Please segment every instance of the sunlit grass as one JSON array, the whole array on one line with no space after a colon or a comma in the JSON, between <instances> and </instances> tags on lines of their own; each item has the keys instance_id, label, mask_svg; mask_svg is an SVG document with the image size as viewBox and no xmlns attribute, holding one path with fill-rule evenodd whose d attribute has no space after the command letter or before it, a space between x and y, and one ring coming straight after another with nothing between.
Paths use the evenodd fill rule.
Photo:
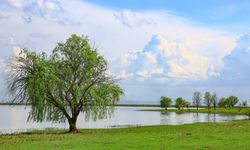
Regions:
<instances>
[{"instance_id":1,"label":"sunlit grass","mask_svg":"<svg viewBox=\"0 0 250 150\"><path fill-rule=\"evenodd\" d=\"M250 140L250 121L246 120L241 121L236 121L220 123L204 123L188 125L162 126L141 127L135 128L113 129L95 129L81 130L81 133L75 134L66 134L64 130L57 130L39 131L23 134L0 136L0 149L12 150L33 149L37 150L40 149L44 150L49 149L88 149L98 149L102 150L109 149L119 150L136 149L146 149L150 150L155 149L193 149L191 150L200 149L240 149L242 150L249 149L250 145L249 138Z\"/></svg>"}]
</instances>

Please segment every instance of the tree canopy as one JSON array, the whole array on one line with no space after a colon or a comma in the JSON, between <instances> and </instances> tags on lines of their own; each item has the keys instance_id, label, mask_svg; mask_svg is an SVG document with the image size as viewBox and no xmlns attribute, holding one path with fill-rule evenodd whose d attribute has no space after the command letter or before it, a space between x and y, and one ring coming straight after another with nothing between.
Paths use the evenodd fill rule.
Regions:
<instances>
[{"instance_id":1,"label":"tree canopy","mask_svg":"<svg viewBox=\"0 0 250 150\"><path fill-rule=\"evenodd\" d=\"M200 106L202 95L200 92L194 92L193 95L193 103L196 107L198 111L198 109L199 105Z\"/></svg>"},{"instance_id":2,"label":"tree canopy","mask_svg":"<svg viewBox=\"0 0 250 150\"><path fill-rule=\"evenodd\" d=\"M231 96L227 98L227 102L229 107L234 107L239 101L238 97L235 96Z\"/></svg>"},{"instance_id":3,"label":"tree canopy","mask_svg":"<svg viewBox=\"0 0 250 150\"><path fill-rule=\"evenodd\" d=\"M212 104L212 96L210 92L205 92L204 97L204 104L207 105L208 109L210 109L210 105Z\"/></svg>"},{"instance_id":4,"label":"tree canopy","mask_svg":"<svg viewBox=\"0 0 250 150\"><path fill-rule=\"evenodd\" d=\"M214 108L215 110L218 102L218 98L216 92L214 92L211 97L211 102Z\"/></svg>"},{"instance_id":5,"label":"tree canopy","mask_svg":"<svg viewBox=\"0 0 250 150\"><path fill-rule=\"evenodd\" d=\"M176 108L180 109L179 110L185 106L186 105L186 101L181 97L179 97L175 100L175 104Z\"/></svg>"},{"instance_id":6,"label":"tree canopy","mask_svg":"<svg viewBox=\"0 0 250 150\"><path fill-rule=\"evenodd\" d=\"M227 99L224 97L220 98L220 99L218 103L218 106L221 107L227 107Z\"/></svg>"},{"instance_id":7,"label":"tree canopy","mask_svg":"<svg viewBox=\"0 0 250 150\"><path fill-rule=\"evenodd\" d=\"M160 105L161 107L166 109L167 111L167 108L171 106L172 104L172 99L168 97L164 96L162 96L160 101Z\"/></svg>"},{"instance_id":8,"label":"tree canopy","mask_svg":"<svg viewBox=\"0 0 250 150\"><path fill-rule=\"evenodd\" d=\"M99 55L96 48L90 46L88 37L84 36L71 35L71 37L65 42L59 43L54 49L51 55L48 56L46 53L39 53L32 52L26 49L23 49L19 56L15 57L10 67L11 69L10 83L9 84L10 90L15 96L13 102L25 102L31 106L31 111L29 116L29 120L40 121L46 120L49 121L59 122L67 120L69 124L69 131L73 132L77 131L76 124L77 118L80 112L85 113L86 119L91 118L95 120L109 116L112 112L112 105L118 102L123 91L115 81L114 77L108 73L108 65L103 56Z\"/></svg>"},{"instance_id":9,"label":"tree canopy","mask_svg":"<svg viewBox=\"0 0 250 150\"><path fill-rule=\"evenodd\" d=\"M227 98L221 98L218 103L219 107L234 107L239 101L238 97L235 96L231 96Z\"/></svg>"}]
</instances>

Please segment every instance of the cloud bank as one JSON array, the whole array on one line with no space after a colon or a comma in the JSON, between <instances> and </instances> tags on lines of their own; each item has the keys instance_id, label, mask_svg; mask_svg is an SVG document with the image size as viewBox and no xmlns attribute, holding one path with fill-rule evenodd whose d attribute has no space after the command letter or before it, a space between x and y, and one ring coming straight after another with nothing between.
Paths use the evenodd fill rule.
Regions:
<instances>
[{"instance_id":1,"label":"cloud bank","mask_svg":"<svg viewBox=\"0 0 250 150\"><path fill-rule=\"evenodd\" d=\"M36 1L32 0L7 0L0 2L0 62L1 66L5 66L8 58L17 52L22 46L38 52L43 51L50 53L55 46L57 42L65 41L72 33L88 35L91 39L91 43L100 49L100 53L108 59L112 73L121 79L121 84L125 90L124 100L150 100L157 101L160 96L165 95L169 95L173 97L180 96L189 98L193 91L198 90L217 90L226 96L232 88L243 89L243 91L250 89L249 78L249 49L250 37L248 33L238 37L230 31L224 29L198 24L179 15L173 11L159 10L136 11L127 9L114 9L104 7L78 0L71 1L43 0ZM249 97L246 92L238 92L244 98ZM5 80L2 74L0 79L2 83ZM218 88L210 89L211 85ZM1 89L5 89L2 85Z\"/></svg>"},{"instance_id":2,"label":"cloud bank","mask_svg":"<svg viewBox=\"0 0 250 150\"><path fill-rule=\"evenodd\" d=\"M198 80L200 79L205 80L211 77L220 75L220 71L223 67L222 56L215 56L212 58L206 55L207 52L201 53L196 53L197 49L190 50L187 45L177 41L171 41L159 34L153 35L151 39L146 45L142 51L134 52L130 52L122 55L120 59L120 63L122 70L120 73L121 78L132 77L138 77L147 78L151 77L155 79L160 79L169 78L181 80Z\"/></svg>"}]
</instances>

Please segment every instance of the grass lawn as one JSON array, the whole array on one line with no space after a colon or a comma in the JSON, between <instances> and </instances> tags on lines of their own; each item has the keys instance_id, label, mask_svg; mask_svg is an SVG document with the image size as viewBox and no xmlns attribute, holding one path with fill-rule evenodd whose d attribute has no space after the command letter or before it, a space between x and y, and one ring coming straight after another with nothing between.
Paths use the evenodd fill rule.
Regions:
<instances>
[{"instance_id":1,"label":"grass lawn","mask_svg":"<svg viewBox=\"0 0 250 150\"><path fill-rule=\"evenodd\" d=\"M184 150L188 149L193 150L209 149L214 150L224 149L231 150L250 150L250 120L243 120L241 121L236 121L220 123L204 123L188 125L168 126L156 126L132 128L116 129L99 129L81 130L81 133L73 134L66 134L62 131L48 130L22 134L12 135L6 135L0 136L0 150L15 150L48 150L46 149L57 150L61 149L70 150L84 150L82 149L91 150L128 150L132 149L141 150L145 149L148 150L171 150L180 149Z\"/></svg>"}]
</instances>

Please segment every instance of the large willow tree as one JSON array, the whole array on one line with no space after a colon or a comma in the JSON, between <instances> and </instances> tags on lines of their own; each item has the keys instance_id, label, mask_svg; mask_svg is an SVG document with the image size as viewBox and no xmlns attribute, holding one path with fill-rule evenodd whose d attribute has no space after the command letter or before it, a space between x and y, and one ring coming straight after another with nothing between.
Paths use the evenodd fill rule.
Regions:
<instances>
[{"instance_id":1,"label":"large willow tree","mask_svg":"<svg viewBox=\"0 0 250 150\"><path fill-rule=\"evenodd\" d=\"M115 83L114 77L107 73L108 68L107 61L100 55L98 53L96 49L90 46L88 38L84 36L73 35L64 43L58 43L50 56L45 53L41 53L39 54L23 49L19 56L15 57L10 69L11 76L9 86L10 84L10 90L15 96L13 102L26 102L27 105L31 105L31 110L28 119L36 121L47 121L62 122L67 120L69 124L69 132L77 132L76 123L80 112L84 112L87 118L98 119L108 117L112 112L114 104L119 101L120 97L123 92L121 88Z\"/></svg>"}]
</instances>

